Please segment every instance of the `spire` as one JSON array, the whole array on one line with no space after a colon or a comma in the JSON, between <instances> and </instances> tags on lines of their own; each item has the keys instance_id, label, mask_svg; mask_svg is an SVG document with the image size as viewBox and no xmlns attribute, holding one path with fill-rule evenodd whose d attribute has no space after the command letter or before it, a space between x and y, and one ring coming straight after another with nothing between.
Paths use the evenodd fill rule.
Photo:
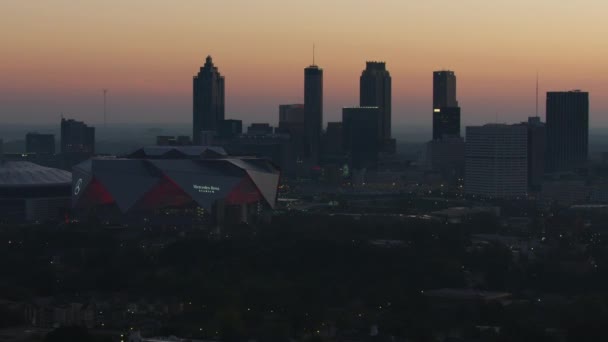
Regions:
<instances>
[{"instance_id":1,"label":"spire","mask_svg":"<svg viewBox=\"0 0 608 342\"><path fill-rule=\"evenodd\" d=\"M206 58L205 66L210 65L208 66L213 66L212 58L209 54Z\"/></svg>"}]
</instances>

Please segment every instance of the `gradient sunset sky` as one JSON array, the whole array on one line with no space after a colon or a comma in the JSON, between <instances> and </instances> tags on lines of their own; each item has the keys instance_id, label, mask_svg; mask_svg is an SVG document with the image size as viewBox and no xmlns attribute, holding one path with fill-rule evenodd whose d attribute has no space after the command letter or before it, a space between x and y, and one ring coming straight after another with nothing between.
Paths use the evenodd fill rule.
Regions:
<instances>
[{"instance_id":1,"label":"gradient sunset sky","mask_svg":"<svg viewBox=\"0 0 608 342\"><path fill-rule=\"evenodd\" d=\"M0 113L3 123L55 123L61 114L96 124L102 122L102 88L108 88L108 122L160 123L165 122L192 122L192 78L209 53L226 79L226 117L251 122L278 122L278 104L303 102L303 68L311 63L313 42L316 46L316 63L324 69L325 121L340 121L342 107L358 105L359 79L366 60L385 60L393 81L393 121L395 126L408 124L431 125L432 70L454 69L458 83L458 96L465 125L489 122L518 122L535 113L535 73L540 75L540 113L544 120L544 91L580 89L590 92L592 126L608 126L608 45L607 2L603 0L571 1L539 0L490 1L486 0L365 1L355 0L239 0L227 1L181 0L177 1L133 0L78 1L68 0L37 1L1 0L0 5Z\"/></svg>"}]
</instances>

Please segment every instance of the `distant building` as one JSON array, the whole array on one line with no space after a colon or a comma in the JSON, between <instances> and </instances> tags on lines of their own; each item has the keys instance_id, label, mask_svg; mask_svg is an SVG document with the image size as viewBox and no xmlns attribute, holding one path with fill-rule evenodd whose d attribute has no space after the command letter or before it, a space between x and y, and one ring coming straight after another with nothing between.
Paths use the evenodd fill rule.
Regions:
<instances>
[{"instance_id":1,"label":"distant building","mask_svg":"<svg viewBox=\"0 0 608 342\"><path fill-rule=\"evenodd\" d=\"M442 71L437 71L433 72L433 140L441 139L445 136L460 136L460 120L461 114L456 95L456 77L453 71L446 70Z\"/></svg>"},{"instance_id":2,"label":"distant building","mask_svg":"<svg viewBox=\"0 0 608 342\"><path fill-rule=\"evenodd\" d=\"M351 107L349 108L343 108L342 116L343 130L343 147L350 157L350 164L351 168L356 170L363 169L375 169L377 165L379 149L378 128L379 121L377 117L383 114L379 107Z\"/></svg>"},{"instance_id":3,"label":"distant building","mask_svg":"<svg viewBox=\"0 0 608 342\"><path fill-rule=\"evenodd\" d=\"M360 79L360 107L378 107L380 113L378 116L378 136L380 143L384 145L387 141L391 139L391 103L392 89L391 91L392 82L390 74L386 67L386 62L381 62L367 61L366 68L362 73Z\"/></svg>"},{"instance_id":4,"label":"distant building","mask_svg":"<svg viewBox=\"0 0 608 342\"><path fill-rule=\"evenodd\" d=\"M526 197L528 180L527 141L527 127L522 125L488 124L483 126L471 126L466 128L465 169L465 193L485 197L504 198Z\"/></svg>"},{"instance_id":5,"label":"distant building","mask_svg":"<svg viewBox=\"0 0 608 342\"><path fill-rule=\"evenodd\" d=\"M220 140L224 141L236 138L243 133L242 124L242 120L226 119L221 122L218 136Z\"/></svg>"},{"instance_id":6,"label":"distant building","mask_svg":"<svg viewBox=\"0 0 608 342\"><path fill-rule=\"evenodd\" d=\"M426 162L429 169L439 172L443 179L453 184L458 183L464 176L465 154L465 143L463 138L458 136L447 136L442 139L429 141L426 146Z\"/></svg>"},{"instance_id":7,"label":"distant building","mask_svg":"<svg viewBox=\"0 0 608 342\"><path fill-rule=\"evenodd\" d=\"M528 182L529 190L534 191L540 191L542 185L545 167L546 133L546 129L545 124L541 122L539 117L529 117L526 126L528 130Z\"/></svg>"},{"instance_id":8,"label":"distant building","mask_svg":"<svg viewBox=\"0 0 608 342\"><path fill-rule=\"evenodd\" d=\"M0 222L6 223L23 222L42 222L47 220L57 222L63 219L67 215L70 204L70 196L72 177L70 172L41 166L27 161L0 161Z\"/></svg>"},{"instance_id":9,"label":"distant building","mask_svg":"<svg viewBox=\"0 0 608 342\"><path fill-rule=\"evenodd\" d=\"M458 103L456 93L456 77L454 71L445 70L441 71L433 71L433 108L458 107Z\"/></svg>"},{"instance_id":10,"label":"distant building","mask_svg":"<svg viewBox=\"0 0 608 342\"><path fill-rule=\"evenodd\" d=\"M253 123L248 127L247 131L247 135L258 136L262 136L266 135L273 134L273 127L269 125L271 124L265 123Z\"/></svg>"},{"instance_id":11,"label":"distant building","mask_svg":"<svg viewBox=\"0 0 608 342\"><path fill-rule=\"evenodd\" d=\"M437 140L441 139L446 136L451 136L460 137L460 107L440 107L433 109L433 140Z\"/></svg>"},{"instance_id":12,"label":"distant building","mask_svg":"<svg viewBox=\"0 0 608 342\"><path fill-rule=\"evenodd\" d=\"M307 135L305 123L305 115L304 104L288 104L279 106L279 126L277 132L284 134L289 134L293 147L294 156L299 160L304 160L309 154L307 139Z\"/></svg>"},{"instance_id":13,"label":"distant building","mask_svg":"<svg viewBox=\"0 0 608 342\"><path fill-rule=\"evenodd\" d=\"M304 104L286 104L282 105L279 105L279 127L284 123L299 123L304 124L305 120Z\"/></svg>"},{"instance_id":14,"label":"distant building","mask_svg":"<svg viewBox=\"0 0 608 342\"><path fill-rule=\"evenodd\" d=\"M321 137L323 121L323 70L316 65L311 65L305 69L304 92L304 117L306 136L307 157L313 165L318 163L320 152Z\"/></svg>"},{"instance_id":15,"label":"distant building","mask_svg":"<svg viewBox=\"0 0 608 342\"><path fill-rule=\"evenodd\" d=\"M26 153L46 154L53 155L55 154L55 138L54 134L28 133L26 135Z\"/></svg>"},{"instance_id":16,"label":"distant building","mask_svg":"<svg viewBox=\"0 0 608 342\"><path fill-rule=\"evenodd\" d=\"M76 121L72 119L67 119L61 118L61 142L60 146L62 154L73 153L92 155L95 153L95 128L87 126L84 122Z\"/></svg>"},{"instance_id":17,"label":"distant building","mask_svg":"<svg viewBox=\"0 0 608 342\"><path fill-rule=\"evenodd\" d=\"M341 154L344 152L343 145L344 141L343 134L343 122L328 122L327 127L325 134L324 145L324 153L332 155Z\"/></svg>"},{"instance_id":18,"label":"distant building","mask_svg":"<svg viewBox=\"0 0 608 342\"><path fill-rule=\"evenodd\" d=\"M547 172L565 172L572 171L585 165L588 158L589 103L589 93L576 90L575 91L559 92L548 92L546 102L547 166Z\"/></svg>"},{"instance_id":19,"label":"distant building","mask_svg":"<svg viewBox=\"0 0 608 342\"><path fill-rule=\"evenodd\" d=\"M157 136L156 141L156 145L159 146L185 146L192 145L192 142L189 136Z\"/></svg>"},{"instance_id":20,"label":"distant building","mask_svg":"<svg viewBox=\"0 0 608 342\"><path fill-rule=\"evenodd\" d=\"M211 56L207 56L204 66L200 68L199 72L193 79L193 140L194 144L201 144L201 132L206 131L213 131L217 133L220 127L220 122L224 120L225 110L225 92L224 94L225 82L224 77L219 73L218 68L214 66Z\"/></svg>"}]
</instances>

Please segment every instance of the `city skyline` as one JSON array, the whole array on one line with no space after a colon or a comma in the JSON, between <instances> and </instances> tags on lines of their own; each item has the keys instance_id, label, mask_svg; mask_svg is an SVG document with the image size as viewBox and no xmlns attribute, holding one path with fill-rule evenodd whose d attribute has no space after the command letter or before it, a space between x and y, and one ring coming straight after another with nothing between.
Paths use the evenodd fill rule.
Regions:
<instances>
[{"instance_id":1,"label":"city skyline","mask_svg":"<svg viewBox=\"0 0 608 342\"><path fill-rule=\"evenodd\" d=\"M6 122L54 122L61 113L95 124L103 122L103 89L108 89L108 123L127 122L189 122L191 117L190 78L209 54L221 65L222 72L230 81L226 87L226 116L249 122L275 122L278 103L303 103L301 69L311 63L312 43L316 44L316 63L325 70L324 122L339 120L342 108L358 104L358 77L367 60L384 60L390 67L393 83L393 120L396 127L406 123L431 126L427 110L432 102L432 70L452 69L459 74L459 98L464 125L485 123L498 117L507 122L520 122L534 113L536 71L540 76L540 92L580 89L591 92L594 100L590 104L590 126L608 126L608 120L602 117L608 106L602 95L607 93L604 61L608 53L601 42L606 31L599 16L604 5L594 1L588 6L558 3L547 7L545 1L530 4L520 1L488 7L479 1L472 1L465 6L444 2L445 11L435 11L437 4L405 4L394 1L383 2L383 16L367 18L369 4L338 1L327 4L286 5L273 1L259 3L213 4L187 2L171 7L158 2L146 2L146 9L140 12L141 2L75 4L61 1L50 4L25 4L14 0L0 4L5 29L6 52L0 69L4 77L0 82L0 101ZM218 31L218 24L225 15L244 24ZM206 10L214 10L214 15L204 21L198 19ZM317 15L319 10L341 14L337 16ZM448 26L452 35L451 40L443 37ZM541 97L539 112L544 117L544 104ZM567 20L571 25L554 25ZM358 24L366 18L365 27ZM271 30L277 24L282 30Z\"/></svg>"}]
</instances>

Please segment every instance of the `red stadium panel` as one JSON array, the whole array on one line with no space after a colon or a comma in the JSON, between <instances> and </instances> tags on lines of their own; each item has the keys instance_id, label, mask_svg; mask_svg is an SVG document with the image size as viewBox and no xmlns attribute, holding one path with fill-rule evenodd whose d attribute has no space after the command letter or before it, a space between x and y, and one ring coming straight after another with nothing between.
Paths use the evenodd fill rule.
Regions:
<instances>
[{"instance_id":1,"label":"red stadium panel","mask_svg":"<svg viewBox=\"0 0 608 342\"><path fill-rule=\"evenodd\" d=\"M226 197L226 204L233 205L251 203L257 202L263 199L262 195L255 185L253 183L249 177L245 177Z\"/></svg>"},{"instance_id":2,"label":"red stadium panel","mask_svg":"<svg viewBox=\"0 0 608 342\"><path fill-rule=\"evenodd\" d=\"M78 201L77 206L86 206L105 205L114 203L113 197L97 179L93 179L86 187L84 190L85 192Z\"/></svg>"},{"instance_id":3,"label":"red stadium panel","mask_svg":"<svg viewBox=\"0 0 608 342\"><path fill-rule=\"evenodd\" d=\"M171 207L177 207L187 205L193 202L192 198L187 194L168 177L164 176L152 189L143 196L133 208L133 210L150 210Z\"/></svg>"}]
</instances>

